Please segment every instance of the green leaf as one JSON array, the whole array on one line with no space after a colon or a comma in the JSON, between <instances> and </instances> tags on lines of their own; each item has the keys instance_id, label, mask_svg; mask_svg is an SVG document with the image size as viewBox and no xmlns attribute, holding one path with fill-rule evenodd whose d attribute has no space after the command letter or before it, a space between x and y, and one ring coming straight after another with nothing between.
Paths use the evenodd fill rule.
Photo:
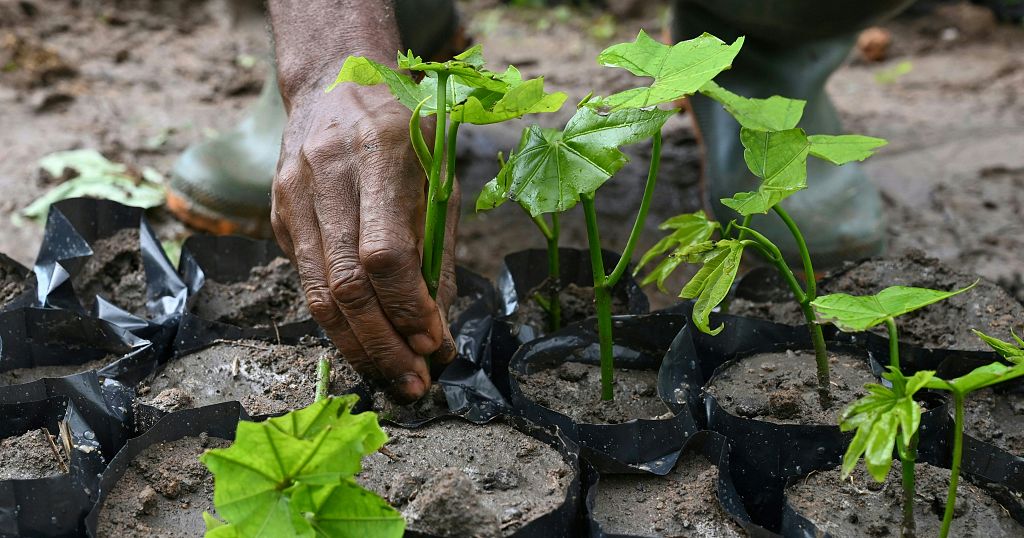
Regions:
<instances>
[{"instance_id":1,"label":"green leaf","mask_svg":"<svg viewBox=\"0 0 1024 538\"><path fill-rule=\"evenodd\" d=\"M893 390L878 384L867 384L869 394L853 403L845 409L840 420L841 431L857 430L843 457L841 475L845 479L852 472L860 458L864 458L869 473L879 482L884 481L892 464L893 450L898 440L901 453L908 451L913 437L920 425L922 411L920 406L913 398L914 394L926 385L935 376L933 371L920 371L910 378L905 378L896 370L892 370L883 376L895 382ZM902 391L895 387L906 387Z\"/></svg>"},{"instance_id":2,"label":"green leaf","mask_svg":"<svg viewBox=\"0 0 1024 538\"><path fill-rule=\"evenodd\" d=\"M741 142L744 147L744 158L749 169L763 180L756 192L739 193L730 198L722 199L721 202L744 216L756 213L767 213L771 208L787 197L805 188L807 175L806 163L809 147L807 137L802 129L795 129L773 132L742 128L740 134Z\"/></svg>"},{"instance_id":3,"label":"green leaf","mask_svg":"<svg viewBox=\"0 0 1024 538\"><path fill-rule=\"evenodd\" d=\"M647 108L693 94L722 71L729 68L745 40L741 37L730 45L707 33L691 40L683 41L671 46L660 43L641 30L634 42L614 45L603 51L598 57L598 62L606 66L623 68L638 76L654 78L652 86L631 89L597 100L591 101L591 105L605 107L613 110L625 108Z\"/></svg>"},{"instance_id":4,"label":"green leaf","mask_svg":"<svg viewBox=\"0 0 1024 538\"><path fill-rule=\"evenodd\" d=\"M86 197L110 200L134 207L147 208L159 206L164 203L165 195L162 176L151 170L146 170L141 174L135 174L124 164L112 162L95 150L85 149L51 153L40 159L38 166L54 177L62 177L67 169L76 174L70 179L54 187L20 211L19 216L35 220L44 220L52 204L65 199L80 197Z\"/></svg>"},{"instance_id":5,"label":"green leaf","mask_svg":"<svg viewBox=\"0 0 1024 538\"><path fill-rule=\"evenodd\" d=\"M741 126L750 129L764 131L782 131L795 128L798 124L802 116L806 101L778 96L773 96L766 99L748 98L740 96L722 87L712 80L700 88L700 92L706 96L720 103L737 121Z\"/></svg>"},{"instance_id":6,"label":"green leaf","mask_svg":"<svg viewBox=\"0 0 1024 538\"><path fill-rule=\"evenodd\" d=\"M847 332L856 332L868 330L886 321L964 292L974 287L977 282L967 287L949 292L924 288L897 286L886 288L876 295L866 296L854 296L846 294L834 294L819 297L810 303L820 323L832 323L841 330Z\"/></svg>"},{"instance_id":7,"label":"green leaf","mask_svg":"<svg viewBox=\"0 0 1024 538\"><path fill-rule=\"evenodd\" d=\"M414 82L411 77L397 72L389 67L364 57L354 56L349 56L345 61L335 81L326 88L327 93L331 91L340 84L348 82L354 83L364 86L374 86L383 82L400 102L411 110L415 110L419 103L424 102L421 113L424 115L436 113L436 78L429 79L425 78L421 83Z\"/></svg>"},{"instance_id":8,"label":"green leaf","mask_svg":"<svg viewBox=\"0 0 1024 538\"><path fill-rule=\"evenodd\" d=\"M1016 344L1003 341L985 334L977 330L971 330L1002 357L1011 363L1018 364L1024 362L1024 342L1015 334L1013 334Z\"/></svg>"},{"instance_id":9,"label":"green leaf","mask_svg":"<svg viewBox=\"0 0 1024 538\"><path fill-rule=\"evenodd\" d=\"M652 137L675 111L627 109L601 114L586 106L577 110L562 132L533 125L527 129L515 154L510 157L494 182L486 187L487 194L482 202L478 199L478 209L497 206L496 198L503 195L518 202L533 216L545 213L566 211L576 205L581 194L593 193L628 162L628 157L617 148Z\"/></svg>"},{"instance_id":10,"label":"green leaf","mask_svg":"<svg viewBox=\"0 0 1024 538\"><path fill-rule=\"evenodd\" d=\"M424 72L424 78L418 84L409 76L367 58L352 56L347 58L337 78L325 91L331 91L339 84L349 82L370 86L384 83L402 104L421 115L436 114L438 73L448 74L446 109L451 112L453 120L463 123L480 124L496 123L520 117L526 114L558 111L567 97L561 92L549 94L544 92L542 78L523 81L520 72L510 65L504 73L494 73L483 68L482 48L476 46L446 62L425 62L410 51L404 55L399 53L397 62L399 69Z\"/></svg>"},{"instance_id":11,"label":"green leaf","mask_svg":"<svg viewBox=\"0 0 1024 538\"><path fill-rule=\"evenodd\" d=\"M812 135L808 137L810 144L809 151L811 155L836 165L840 165L855 161L862 161L874 154L874 150L886 145L887 141L883 139L859 135Z\"/></svg>"},{"instance_id":12,"label":"green leaf","mask_svg":"<svg viewBox=\"0 0 1024 538\"><path fill-rule=\"evenodd\" d=\"M318 537L333 538L385 538L403 535L405 524L402 515L374 493L363 488L350 479L346 479L339 484L316 488L305 486L298 486L292 494L293 517L298 516L307 521Z\"/></svg>"},{"instance_id":13,"label":"green leaf","mask_svg":"<svg viewBox=\"0 0 1024 538\"><path fill-rule=\"evenodd\" d=\"M714 329L709 329L709 317L712 310L722 302L730 290L740 264L745 243L737 240L723 240L716 243L714 248L698 255L703 265L681 292L680 297L686 299L696 299L693 312L693 322L698 329L706 334L715 335L722 331L724 324Z\"/></svg>"},{"instance_id":14,"label":"green leaf","mask_svg":"<svg viewBox=\"0 0 1024 538\"><path fill-rule=\"evenodd\" d=\"M1024 375L1024 363L1009 365L998 363L993 363L976 368L963 376L948 381L936 378L929 381L926 387L936 389L945 390L963 395L1011 380Z\"/></svg>"},{"instance_id":15,"label":"green leaf","mask_svg":"<svg viewBox=\"0 0 1024 538\"><path fill-rule=\"evenodd\" d=\"M566 93L558 92L550 94L544 92L543 78L537 78L515 85L496 101L486 106L477 96L470 95L464 104L457 105L452 110L451 117L454 121L479 125L497 123L521 117L527 114L538 113L554 112L560 109L567 97Z\"/></svg>"},{"instance_id":16,"label":"green leaf","mask_svg":"<svg viewBox=\"0 0 1024 538\"><path fill-rule=\"evenodd\" d=\"M311 527L291 517L290 496L298 485L312 487L333 486L359 472L361 458L383 446L386 436L377 423L377 417L372 413L350 414L357 396L324 399L304 409L259 423L243 421L238 424L235 442L229 448L209 450L200 458L215 476L214 503L218 514L243 536L306 536L312 533Z\"/></svg>"},{"instance_id":17,"label":"green leaf","mask_svg":"<svg viewBox=\"0 0 1024 538\"><path fill-rule=\"evenodd\" d=\"M703 211L698 211L694 213L678 215L667 220L658 226L660 230L672 230L670 234L660 240L642 256L634 271L634 275L638 274L641 269L656 258L672 250L679 252L693 245L707 241L720 226L717 222L709 220ZM657 282L658 287L664 291L663 285L666 278L681 264L686 260L681 256L668 256L657 265L642 281L640 285L647 285L653 282Z\"/></svg>"}]
</instances>

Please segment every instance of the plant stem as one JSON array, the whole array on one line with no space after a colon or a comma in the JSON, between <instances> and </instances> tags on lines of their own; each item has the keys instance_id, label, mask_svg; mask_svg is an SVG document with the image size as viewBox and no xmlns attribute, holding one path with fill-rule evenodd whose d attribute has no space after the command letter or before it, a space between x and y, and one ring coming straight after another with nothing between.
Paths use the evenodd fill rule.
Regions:
<instances>
[{"instance_id":1,"label":"plant stem","mask_svg":"<svg viewBox=\"0 0 1024 538\"><path fill-rule=\"evenodd\" d=\"M561 328L561 312L559 294L561 290L560 280L559 242L560 228L558 214L553 212L550 228L542 216L535 216L531 217L533 221L545 238L547 247L548 271L547 287L549 296L548 315L548 332L553 332Z\"/></svg>"},{"instance_id":2,"label":"plant stem","mask_svg":"<svg viewBox=\"0 0 1024 538\"><path fill-rule=\"evenodd\" d=\"M439 271L435 274L434 267L440 267L440 259L443 254L445 221L447 214L447 197L443 197L441 179L442 165L447 161L445 144L447 117L447 73L440 72L437 77L436 122L434 148L428 184L428 188L423 251L422 272L431 296L436 297L439 280ZM440 244L436 244L438 233L442 239Z\"/></svg>"},{"instance_id":3,"label":"plant stem","mask_svg":"<svg viewBox=\"0 0 1024 538\"><path fill-rule=\"evenodd\" d=\"M813 267L805 239L796 224L782 207L778 203L772 208L783 221L796 241L797 246L800 254L806 281L805 294L808 298L808 301L813 301L816 297L816 281Z\"/></svg>"},{"instance_id":4,"label":"plant stem","mask_svg":"<svg viewBox=\"0 0 1024 538\"><path fill-rule=\"evenodd\" d=\"M581 199L585 215L594 285L595 301L597 310L600 351L602 400L612 400L614 396L613 388L614 374L614 360L612 352L611 295L606 279L593 194L582 194Z\"/></svg>"},{"instance_id":5,"label":"plant stem","mask_svg":"<svg viewBox=\"0 0 1024 538\"><path fill-rule=\"evenodd\" d=\"M609 288L614 287L625 272L632 259L632 255L639 237L643 230L655 187L661 159L662 136L659 130L653 138L651 158L648 175L641 203L632 229L622 253L612 272L607 278L607 284Z\"/></svg>"},{"instance_id":6,"label":"plant stem","mask_svg":"<svg viewBox=\"0 0 1024 538\"><path fill-rule=\"evenodd\" d=\"M964 393L954 392L955 409L954 428L954 441L952 457L951 475L949 488L942 525L940 531L940 538L944 538L948 536L954 512L962 457L963 447L964 403Z\"/></svg>"},{"instance_id":7,"label":"plant stem","mask_svg":"<svg viewBox=\"0 0 1024 538\"><path fill-rule=\"evenodd\" d=\"M818 387L819 404L824 409L831 407L830 382L830 376L827 350L821 325L818 324L810 303L812 299L802 287L776 245L766 237L755 230L742 225L741 232L747 232L760 247L762 251L769 254L769 261L773 263L789 286L803 313L815 353L816 368Z\"/></svg>"},{"instance_id":8,"label":"plant stem","mask_svg":"<svg viewBox=\"0 0 1024 538\"><path fill-rule=\"evenodd\" d=\"M547 239L548 271L550 298L549 323L549 328L551 332L557 331L562 325L561 308L559 295L561 290L560 273L560 258L559 247L560 225L557 213L552 213L551 237Z\"/></svg>"},{"instance_id":9,"label":"plant stem","mask_svg":"<svg viewBox=\"0 0 1024 538\"><path fill-rule=\"evenodd\" d=\"M916 533L916 524L914 516L914 507L916 487L915 478L915 466L917 454L917 449L918 435L915 433L911 440L911 445L905 455L900 450L902 473L902 483L904 495L903 502L903 507L902 538L913 538Z\"/></svg>"},{"instance_id":10,"label":"plant stem","mask_svg":"<svg viewBox=\"0 0 1024 538\"><path fill-rule=\"evenodd\" d=\"M885 322L889 337L889 362L891 367L899 371L900 366L898 332L897 327L893 318L890 317L885 320Z\"/></svg>"},{"instance_id":11,"label":"plant stem","mask_svg":"<svg viewBox=\"0 0 1024 538\"><path fill-rule=\"evenodd\" d=\"M317 369L317 382L314 401L317 402L322 400L328 396L329 390L331 370L330 354L326 354L319 359Z\"/></svg>"}]
</instances>

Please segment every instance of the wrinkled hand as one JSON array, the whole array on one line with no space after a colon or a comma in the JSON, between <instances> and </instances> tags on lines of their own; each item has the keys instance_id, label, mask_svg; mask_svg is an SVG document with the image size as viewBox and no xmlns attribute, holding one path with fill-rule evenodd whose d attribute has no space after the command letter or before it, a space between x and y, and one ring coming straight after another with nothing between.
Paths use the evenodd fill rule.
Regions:
<instances>
[{"instance_id":1,"label":"wrinkled hand","mask_svg":"<svg viewBox=\"0 0 1024 538\"><path fill-rule=\"evenodd\" d=\"M425 177L408 138L409 112L384 89L343 85L326 94L320 89L311 90L305 98L292 100L272 195L272 224L279 243L296 264L312 315L357 371L387 388L389 394L398 401L412 401L424 395L432 383L425 356L443 363L451 362L456 352L447 324L447 309L456 294L452 250L460 200L457 187L450 200L445 259L437 301L432 300L420 271L425 201Z\"/></svg>"}]
</instances>

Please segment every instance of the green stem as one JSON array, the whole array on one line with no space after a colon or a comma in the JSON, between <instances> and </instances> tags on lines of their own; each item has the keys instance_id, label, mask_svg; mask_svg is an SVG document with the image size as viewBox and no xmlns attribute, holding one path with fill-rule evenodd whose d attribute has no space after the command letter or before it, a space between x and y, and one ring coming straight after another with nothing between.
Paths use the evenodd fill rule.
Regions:
<instances>
[{"instance_id":1,"label":"green stem","mask_svg":"<svg viewBox=\"0 0 1024 538\"><path fill-rule=\"evenodd\" d=\"M901 459L903 493L904 491L903 506L902 538L913 538L916 533L916 524L914 516L914 507L916 487L915 478L915 466L917 454L918 435L915 433L911 440L911 445L908 449L906 454L900 453Z\"/></svg>"},{"instance_id":2,"label":"green stem","mask_svg":"<svg viewBox=\"0 0 1024 538\"><path fill-rule=\"evenodd\" d=\"M816 317L810 304L812 299L802 287L784 258L779 248L765 236L755 230L741 225L740 230L749 234L762 250L770 254L769 261L775 266L789 286L801 308L814 347L818 388L819 403L823 410L831 407L830 380L830 373L827 350L822 328L816 321Z\"/></svg>"},{"instance_id":3,"label":"green stem","mask_svg":"<svg viewBox=\"0 0 1024 538\"><path fill-rule=\"evenodd\" d=\"M625 272L632 258L632 254L640 235L643 230L655 187L661 159L662 136L660 131L654 134L653 140L651 158L646 184L639 210L632 229L622 253L612 272L607 278L607 284L609 288L614 287Z\"/></svg>"},{"instance_id":4,"label":"green stem","mask_svg":"<svg viewBox=\"0 0 1024 538\"><path fill-rule=\"evenodd\" d=\"M448 205L455 181L456 155L456 148L457 134L460 123L452 120L448 132L448 142L445 148L447 158L446 171L446 179L439 189L439 192L433 204L436 208L435 217L436 222L433 229L434 236L433 247L435 251L431 259L430 276L432 282L439 283L443 261ZM432 295L436 297L436 286Z\"/></svg>"},{"instance_id":5,"label":"green stem","mask_svg":"<svg viewBox=\"0 0 1024 538\"><path fill-rule=\"evenodd\" d=\"M805 292L809 301L813 301L816 297L816 281L814 271L805 239L796 224L787 213L780 205L776 204L773 209L783 221L796 241L797 246L800 254L806 281Z\"/></svg>"},{"instance_id":6,"label":"green stem","mask_svg":"<svg viewBox=\"0 0 1024 538\"><path fill-rule=\"evenodd\" d=\"M940 538L944 538L948 536L954 512L962 457L963 447L964 403L964 394L954 391L955 410L954 427L954 440L950 482L942 525L940 531Z\"/></svg>"},{"instance_id":7,"label":"green stem","mask_svg":"<svg viewBox=\"0 0 1024 538\"><path fill-rule=\"evenodd\" d=\"M321 401L328 396L329 390L331 370L330 354L326 354L319 359L317 370L317 383L315 391L315 402Z\"/></svg>"},{"instance_id":8,"label":"green stem","mask_svg":"<svg viewBox=\"0 0 1024 538\"><path fill-rule=\"evenodd\" d=\"M607 284L599 235L596 211L593 194L583 194L581 200L585 215L594 285L595 298L597 313L600 350L602 400L612 400L614 396L613 388L614 376L614 359L612 353L611 294Z\"/></svg>"},{"instance_id":9,"label":"green stem","mask_svg":"<svg viewBox=\"0 0 1024 538\"><path fill-rule=\"evenodd\" d=\"M740 232L737 239L741 240L746 239L747 231L750 227L752 221L753 215L746 215L743 221L742 228L740 228Z\"/></svg>"},{"instance_id":10,"label":"green stem","mask_svg":"<svg viewBox=\"0 0 1024 538\"><path fill-rule=\"evenodd\" d=\"M886 327L888 331L889 339L889 352L890 366L898 371L900 367L898 332L897 327L893 318L890 317L885 320Z\"/></svg>"},{"instance_id":11,"label":"green stem","mask_svg":"<svg viewBox=\"0 0 1024 538\"><path fill-rule=\"evenodd\" d=\"M561 290L560 275L560 258L559 247L560 225L557 212L552 214L551 236L547 239L548 273L550 297L549 324L550 331L554 332L561 328L562 322L560 299L559 295Z\"/></svg>"},{"instance_id":12,"label":"green stem","mask_svg":"<svg viewBox=\"0 0 1024 538\"><path fill-rule=\"evenodd\" d=\"M442 201L441 169L446 160L445 146L447 115L447 73L440 72L437 77L436 110L436 123L434 147L428 184L426 216L424 231L424 245L422 267L422 273L432 297L436 297L439 280L439 272L435 275L434 266L440 267L440 259L435 263L435 257L440 258L443 252L444 225L447 213L447 197ZM441 244L435 244L440 226Z\"/></svg>"}]
</instances>

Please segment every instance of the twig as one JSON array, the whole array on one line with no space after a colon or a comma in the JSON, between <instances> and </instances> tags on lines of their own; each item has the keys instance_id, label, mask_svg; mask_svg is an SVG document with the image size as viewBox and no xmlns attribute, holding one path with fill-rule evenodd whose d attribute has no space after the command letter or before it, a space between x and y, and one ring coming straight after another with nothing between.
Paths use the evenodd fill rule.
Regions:
<instances>
[{"instance_id":1,"label":"twig","mask_svg":"<svg viewBox=\"0 0 1024 538\"><path fill-rule=\"evenodd\" d=\"M218 344L224 344L231 345L259 350L268 352L273 350L272 348L235 340L221 339L216 339L210 342L211 345Z\"/></svg>"},{"instance_id":2,"label":"twig","mask_svg":"<svg viewBox=\"0 0 1024 538\"><path fill-rule=\"evenodd\" d=\"M51 449L55 459L64 473L68 473L69 469L60 453L58 448L47 428L43 427L40 431L42 432L47 442Z\"/></svg>"},{"instance_id":3,"label":"twig","mask_svg":"<svg viewBox=\"0 0 1024 538\"><path fill-rule=\"evenodd\" d=\"M379 452L387 457L392 461L398 461L400 458L390 451L386 446L382 446L378 451Z\"/></svg>"},{"instance_id":4,"label":"twig","mask_svg":"<svg viewBox=\"0 0 1024 538\"><path fill-rule=\"evenodd\" d=\"M281 345L281 338L278 326L276 322L272 322L272 325L275 332L276 340L277 345Z\"/></svg>"}]
</instances>

